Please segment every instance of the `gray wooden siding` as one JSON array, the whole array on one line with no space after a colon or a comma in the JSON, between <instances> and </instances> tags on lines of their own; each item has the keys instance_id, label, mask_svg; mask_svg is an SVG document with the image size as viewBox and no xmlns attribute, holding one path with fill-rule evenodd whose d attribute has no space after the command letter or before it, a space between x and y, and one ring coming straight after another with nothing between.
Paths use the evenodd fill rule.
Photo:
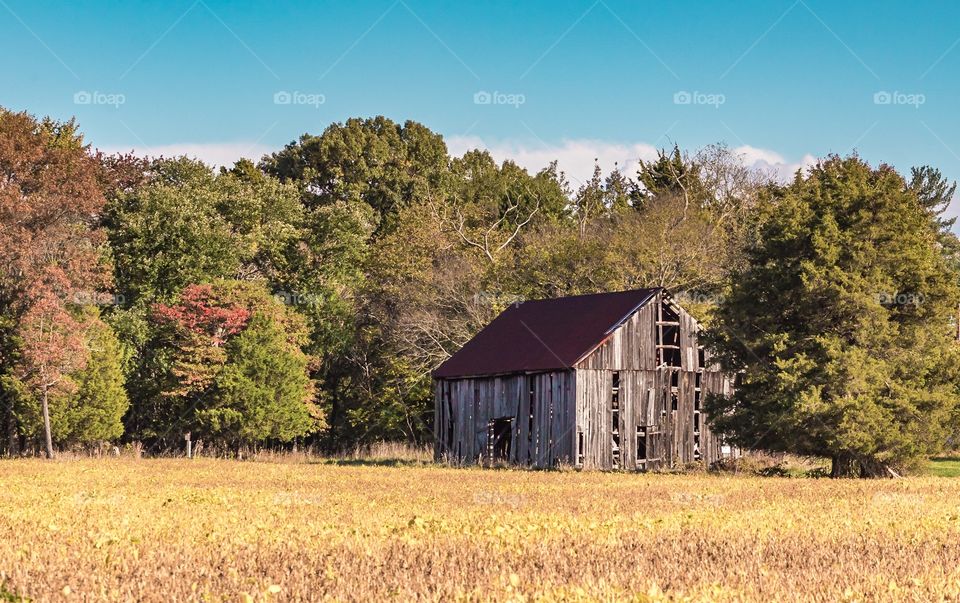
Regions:
<instances>
[{"instance_id":1,"label":"gray wooden siding","mask_svg":"<svg viewBox=\"0 0 960 603\"><path fill-rule=\"evenodd\" d=\"M703 399L713 393L729 396L733 395L733 383L731 377L718 371L704 372L703 381ZM702 450L705 460L710 464L722 458L722 443L719 438L712 433L708 421L702 421Z\"/></svg>"},{"instance_id":2,"label":"gray wooden siding","mask_svg":"<svg viewBox=\"0 0 960 603\"><path fill-rule=\"evenodd\" d=\"M699 324L690 314L668 300L669 307L678 314L680 355L680 367L657 365L657 304L664 302L658 295L610 335L606 341L577 365L577 431L584 435L583 468L611 469L615 466L612 397L613 373L617 371L619 380L619 467L623 469L652 469L700 460L710 464L721 458L721 442L712 433L702 407L708 392L719 392L729 395L732 391L730 379L709 361L709 355L705 353L705 367L700 366L700 351L698 345ZM646 445L646 457L638 459L637 427L642 427Z\"/></svg>"},{"instance_id":3,"label":"gray wooden siding","mask_svg":"<svg viewBox=\"0 0 960 603\"><path fill-rule=\"evenodd\" d=\"M577 432L584 435L583 465L585 469L613 469L613 417L612 400L613 370L601 369L578 369L576 377L577 391ZM668 417L664 415L664 398L660 393L661 377L657 371L637 371L619 371L619 419L617 425L620 433L621 469L654 468L660 466L661 460L654 460L650 467L637 467L636 435L638 426L652 426L650 431L658 432ZM645 458L658 459L665 453L662 449L649 451Z\"/></svg>"},{"instance_id":4,"label":"gray wooden siding","mask_svg":"<svg viewBox=\"0 0 960 603\"><path fill-rule=\"evenodd\" d=\"M544 373L456 379L443 379L435 381L435 428L437 457L463 463L492 463L489 447L490 423L497 419L512 419L509 462L539 468L553 467L560 463L573 464L575 409L575 371L569 370Z\"/></svg>"},{"instance_id":5,"label":"gray wooden siding","mask_svg":"<svg viewBox=\"0 0 960 603\"><path fill-rule=\"evenodd\" d=\"M651 300L636 312L616 330L608 336L607 340L579 363L578 368L624 370L654 370L656 366L655 342L656 300Z\"/></svg>"}]
</instances>

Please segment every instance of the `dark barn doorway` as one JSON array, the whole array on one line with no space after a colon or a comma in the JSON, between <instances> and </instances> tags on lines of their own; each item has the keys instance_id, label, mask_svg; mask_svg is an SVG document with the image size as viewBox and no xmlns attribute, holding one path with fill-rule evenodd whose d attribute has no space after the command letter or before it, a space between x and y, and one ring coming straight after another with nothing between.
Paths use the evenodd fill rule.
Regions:
<instances>
[{"instance_id":1,"label":"dark barn doorway","mask_svg":"<svg viewBox=\"0 0 960 603\"><path fill-rule=\"evenodd\" d=\"M488 427L488 456L492 462L510 460L512 428L513 418L508 417L495 419L489 422Z\"/></svg>"}]
</instances>

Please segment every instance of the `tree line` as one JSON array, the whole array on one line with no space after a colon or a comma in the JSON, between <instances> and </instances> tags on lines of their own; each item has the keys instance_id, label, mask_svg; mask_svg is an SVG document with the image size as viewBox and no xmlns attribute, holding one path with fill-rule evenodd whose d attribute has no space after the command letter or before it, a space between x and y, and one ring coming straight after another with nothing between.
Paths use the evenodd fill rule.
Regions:
<instances>
[{"instance_id":1,"label":"tree line","mask_svg":"<svg viewBox=\"0 0 960 603\"><path fill-rule=\"evenodd\" d=\"M723 144L691 152L668 148L630 174L596 168L588 182L570 183L554 162L533 175L511 161L497 162L484 150L451 157L442 137L421 124L378 117L335 123L318 135L306 134L270 155L217 169L187 158L148 158L92 151L76 125L0 109L0 418L6 435L0 445L7 454L88 446L104 441L137 442L158 452L181 447L185 436L213 448L316 446L331 452L379 440L431 441L431 371L504 308L517 300L652 286L666 287L711 329L711 341L726 366L743 374L736 398L712 402L718 428L742 446L829 455L851 470L901 464L944 445L956 424L955 320L958 246L943 213L955 189L937 170L921 166L905 178L886 165L873 168L856 156L828 158L787 184L745 165Z\"/></svg>"}]
</instances>

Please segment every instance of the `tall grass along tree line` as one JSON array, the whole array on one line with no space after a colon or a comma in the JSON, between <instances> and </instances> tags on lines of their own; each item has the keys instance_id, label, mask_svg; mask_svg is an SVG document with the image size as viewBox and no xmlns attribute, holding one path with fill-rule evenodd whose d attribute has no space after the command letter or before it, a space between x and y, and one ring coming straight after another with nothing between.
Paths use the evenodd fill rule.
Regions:
<instances>
[{"instance_id":1,"label":"tall grass along tree line","mask_svg":"<svg viewBox=\"0 0 960 603\"><path fill-rule=\"evenodd\" d=\"M213 448L313 445L333 451L379 440L427 441L431 438L429 372L510 303L524 299L651 286L667 287L710 327L716 351L727 367L743 374L734 398L710 401L717 428L741 446L831 456L835 475L879 475L901 470L948 443L957 426L956 324L958 248L943 212L955 189L936 169L921 165L905 178L886 165L874 169L856 157L830 157L785 185L745 165L723 144L689 154L675 146L630 174L614 169L573 188L554 163L533 174L510 161L499 163L482 150L451 158L442 137L415 121L399 124L383 117L334 123L320 134L306 134L271 155L218 170L186 158L144 158L95 152L74 125L0 109L0 417L7 454L137 440L155 451L179 448L186 434Z\"/></svg>"}]
</instances>

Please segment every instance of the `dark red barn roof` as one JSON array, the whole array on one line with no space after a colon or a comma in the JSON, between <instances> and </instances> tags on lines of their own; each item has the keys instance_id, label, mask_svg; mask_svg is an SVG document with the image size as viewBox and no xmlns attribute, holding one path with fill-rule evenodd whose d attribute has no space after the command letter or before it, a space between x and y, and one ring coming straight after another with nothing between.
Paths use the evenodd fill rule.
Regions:
<instances>
[{"instance_id":1,"label":"dark red barn roof","mask_svg":"<svg viewBox=\"0 0 960 603\"><path fill-rule=\"evenodd\" d=\"M570 368L606 339L611 332L655 295L658 289L641 289L630 291L577 296L524 302L512 305L483 329L461 349L434 371L434 377L443 378L490 375L520 372L556 370Z\"/></svg>"}]
</instances>

